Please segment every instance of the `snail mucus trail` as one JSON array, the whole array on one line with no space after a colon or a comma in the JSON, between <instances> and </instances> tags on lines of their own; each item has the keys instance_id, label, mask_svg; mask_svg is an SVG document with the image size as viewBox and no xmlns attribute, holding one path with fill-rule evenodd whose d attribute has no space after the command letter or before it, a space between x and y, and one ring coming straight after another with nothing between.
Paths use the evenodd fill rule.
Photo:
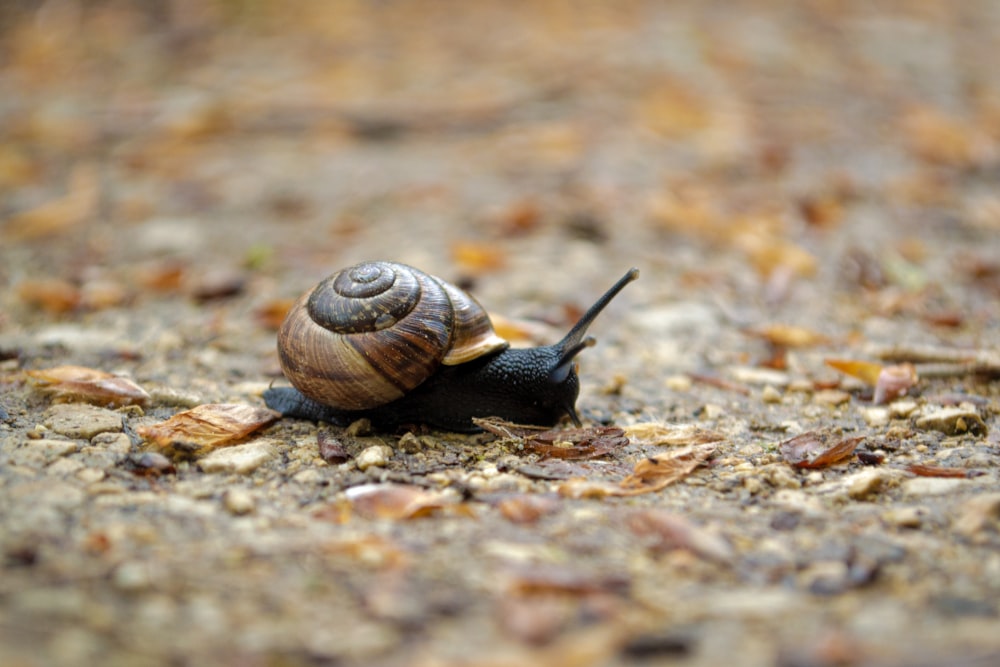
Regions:
<instances>
[{"instance_id":1,"label":"snail mucus trail","mask_svg":"<svg viewBox=\"0 0 1000 667\"><path fill-rule=\"evenodd\" d=\"M632 268L595 302L559 343L531 348L513 348L495 333L487 314L473 297L444 281L406 265L384 262L365 262L335 273L301 297L286 317L278 336L279 361L293 387L273 387L264 392L265 404L286 416L344 425L368 417L376 428L391 430L405 424L424 424L452 431L470 432L479 430L471 420L476 417L496 417L516 423L549 426L568 416L579 426L575 405L580 386L574 357L596 341L585 333L599 314L626 285L639 277L638 269Z\"/></svg>"}]
</instances>

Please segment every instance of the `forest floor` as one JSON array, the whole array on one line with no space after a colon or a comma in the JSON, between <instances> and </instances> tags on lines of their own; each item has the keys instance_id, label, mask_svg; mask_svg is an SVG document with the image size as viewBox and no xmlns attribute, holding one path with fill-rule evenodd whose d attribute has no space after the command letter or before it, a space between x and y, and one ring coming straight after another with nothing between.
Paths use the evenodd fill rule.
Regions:
<instances>
[{"instance_id":1,"label":"forest floor","mask_svg":"<svg viewBox=\"0 0 1000 667\"><path fill-rule=\"evenodd\" d=\"M994 2L621 2L87 3L53 0L34 10L12 4L0 10L0 662L4 665L464 665L991 665L1000 663L1000 81L996 63L1000 11ZM389 435L283 418L217 445L181 448L147 430L186 410L259 414L263 389L283 382L275 350L275 329L291 300L337 268L370 258L406 262L471 290L517 346L555 341L600 293L633 265L642 272L590 329L599 343L580 355L582 430L539 438L417 430Z\"/></svg>"}]
</instances>

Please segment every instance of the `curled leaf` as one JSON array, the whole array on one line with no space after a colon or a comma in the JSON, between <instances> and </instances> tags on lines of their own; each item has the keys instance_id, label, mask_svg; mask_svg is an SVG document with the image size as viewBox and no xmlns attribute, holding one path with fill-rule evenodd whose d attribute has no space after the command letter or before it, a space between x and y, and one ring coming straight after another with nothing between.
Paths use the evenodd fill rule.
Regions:
<instances>
[{"instance_id":1,"label":"curled leaf","mask_svg":"<svg viewBox=\"0 0 1000 667\"><path fill-rule=\"evenodd\" d=\"M79 401L104 406L145 405L149 399L149 394L133 381L101 370L78 366L68 365L47 369L26 371L29 380L41 393L50 394L55 402L66 402Z\"/></svg>"},{"instance_id":2,"label":"curled leaf","mask_svg":"<svg viewBox=\"0 0 1000 667\"><path fill-rule=\"evenodd\" d=\"M782 442L779 446L780 452L787 463L799 468L819 468L826 467L850 457L859 443L863 441L863 437L844 438L815 431L811 431Z\"/></svg>"},{"instance_id":3,"label":"curled leaf","mask_svg":"<svg viewBox=\"0 0 1000 667\"><path fill-rule=\"evenodd\" d=\"M878 375L873 398L873 403L877 405L888 403L895 399L905 395L917 383L918 378L915 366L911 362L883 367Z\"/></svg>"},{"instance_id":4,"label":"curled leaf","mask_svg":"<svg viewBox=\"0 0 1000 667\"><path fill-rule=\"evenodd\" d=\"M983 472L970 469L921 464L911 464L906 467L906 470L918 476L929 477L961 478L968 478L980 476Z\"/></svg>"},{"instance_id":5,"label":"curled leaf","mask_svg":"<svg viewBox=\"0 0 1000 667\"><path fill-rule=\"evenodd\" d=\"M392 484L366 484L348 489L345 493L353 511L358 515L370 519L411 519L429 516L435 513L447 510L454 514L471 515L469 507L461 504L458 495L428 490L414 485Z\"/></svg>"},{"instance_id":6,"label":"curled leaf","mask_svg":"<svg viewBox=\"0 0 1000 667\"><path fill-rule=\"evenodd\" d=\"M858 360L833 359L826 359L825 364L837 370L856 378L869 385L874 386L877 382L883 367L881 363Z\"/></svg>"},{"instance_id":7,"label":"curled leaf","mask_svg":"<svg viewBox=\"0 0 1000 667\"><path fill-rule=\"evenodd\" d=\"M205 404L176 414L164 422L135 429L140 436L154 445L180 453L200 455L213 448L233 444L278 419L280 414L270 409L241 404Z\"/></svg>"},{"instance_id":8,"label":"curled leaf","mask_svg":"<svg viewBox=\"0 0 1000 667\"><path fill-rule=\"evenodd\" d=\"M675 482L686 477L709 458L716 450L716 444L690 445L681 449L668 451L639 461L631 475L622 480L621 485L626 495L658 491Z\"/></svg>"},{"instance_id":9,"label":"curled leaf","mask_svg":"<svg viewBox=\"0 0 1000 667\"><path fill-rule=\"evenodd\" d=\"M667 424L655 422L643 422L627 426L624 430L624 434L629 438L648 445L661 446L677 446L703 444L721 441L725 437L720 433L702 428L692 424Z\"/></svg>"},{"instance_id":10,"label":"curled leaf","mask_svg":"<svg viewBox=\"0 0 1000 667\"><path fill-rule=\"evenodd\" d=\"M624 435L623 429L616 427L590 427L564 430L550 430L525 437L524 447L526 451L551 458L572 459L587 459L602 456L626 446L629 441Z\"/></svg>"}]
</instances>

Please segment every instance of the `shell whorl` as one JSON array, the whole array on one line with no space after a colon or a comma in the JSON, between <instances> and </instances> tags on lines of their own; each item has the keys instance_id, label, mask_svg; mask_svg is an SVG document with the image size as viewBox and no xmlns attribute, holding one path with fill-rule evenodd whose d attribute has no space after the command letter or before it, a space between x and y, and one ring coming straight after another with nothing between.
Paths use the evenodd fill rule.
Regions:
<instances>
[{"instance_id":1,"label":"shell whorl","mask_svg":"<svg viewBox=\"0 0 1000 667\"><path fill-rule=\"evenodd\" d=\"M434 277L406 265L384 262L365 262L335 273L298 300L284 321L278 337L279 358L286 376L301 393L322 403L346 410L358 410L382 405L398 399L427 379L443 363L457 364L508 346L494 332L487 314L472 297Z\"/></svg>"}]
</instances>

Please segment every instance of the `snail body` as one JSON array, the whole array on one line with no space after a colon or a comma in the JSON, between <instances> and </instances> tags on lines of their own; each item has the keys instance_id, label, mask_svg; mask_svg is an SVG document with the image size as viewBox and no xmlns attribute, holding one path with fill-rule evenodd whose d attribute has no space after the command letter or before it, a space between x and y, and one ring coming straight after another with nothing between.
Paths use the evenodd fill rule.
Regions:
<instances>
[{"instance_id":1,"label":"snail body","mask_svg":"<svg viewBox=\"0 0 1000 667\"><path fill-rule=\"evenodd\" d=\"M301 297L288 313L278 333L279 362L293 387L270 388L264 395L266 404L284 415L344 425L365 416L377 427L391 429L403 424L423 423L450 430L474 431L473 417L496 416L516 423L552 425L566 414L579 425L574 405L580 388L574 360L578 353L595 342L585 331L616 294L639 275L633 268L605 293L558 344L529 348L513 348L495 333L487 313L473 297L440 279L406 265L387 262L367 262L336 272Z\"/></svg>"}]
</instances>

